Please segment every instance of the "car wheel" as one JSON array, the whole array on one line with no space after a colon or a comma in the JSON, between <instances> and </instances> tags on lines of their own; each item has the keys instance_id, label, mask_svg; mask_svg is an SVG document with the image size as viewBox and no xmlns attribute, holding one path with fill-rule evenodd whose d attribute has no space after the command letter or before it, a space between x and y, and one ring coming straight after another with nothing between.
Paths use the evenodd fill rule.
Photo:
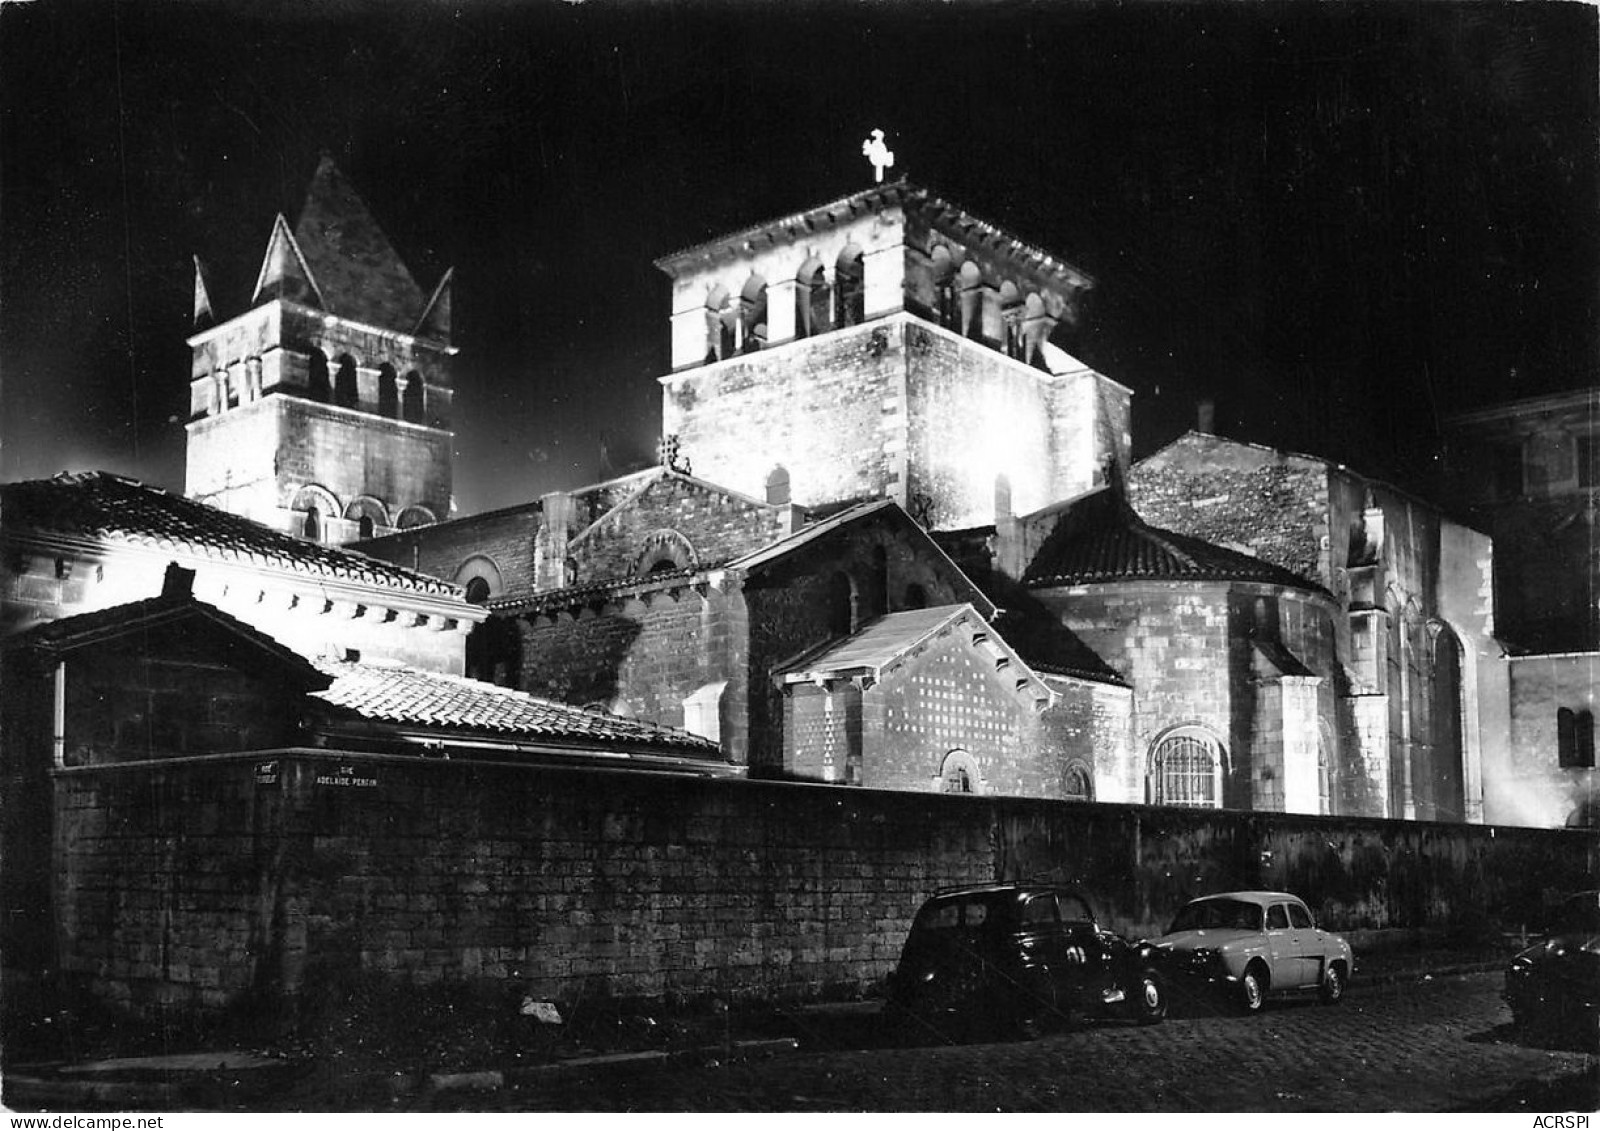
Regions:
<instances>
[{"instance_id":1,"label":"car wheel","mask_svg":"<svg viewBox=\"0 0 1600 1131\"><path fill-rule=\"evenodd\" d=\"M1142 972L1135 990L1134 1003L1134 1015L1139 1024L1147 1025L1162 1022L1167 1014L1167 998L1164 984L1160 977L1152 970L1147 969Z\"/></svg>"},{"instance_id":2,"label":"car wheel","mask_svg":"<svg viewBox=\"0 0 1600 1131\"><path fill-rule=\"evenodd\" d=\"M1251 964L1241 977L1239 985L1239 1005L1241 1010L1248 1014L1258 1013L1264 1008L1267 986L1267 974L1258 964Z\"/></svg>"},{"instance_id":3,"label":"car wheel","mask_svg":"<svg viewBox=\"0 0 1600 1131\"><path fill-rule=\"evenodd\" d=\"M1319 987L1319 997L1324 1004L1331 1005L1338 1004L1344 995L1346 984L1343 966L1337 963L1325 963L1323 969Z\"/></svg>"}]
</instances>

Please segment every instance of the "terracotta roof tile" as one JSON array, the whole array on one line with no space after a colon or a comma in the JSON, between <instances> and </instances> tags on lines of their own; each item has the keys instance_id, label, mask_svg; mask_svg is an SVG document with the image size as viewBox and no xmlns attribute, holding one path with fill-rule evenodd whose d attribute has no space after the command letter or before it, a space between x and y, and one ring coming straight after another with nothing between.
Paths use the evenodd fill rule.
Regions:
<instances>
[{"instance_id":1,"label":"terracotta roof tile","mask_svg":"<svg viewBox=\"0 0 1600 1131\"><path fill-rule=\"evenodd\" d=\"M1119 489L1109 489L1087 499L1065 516L1044 543L1024 574L1024 582L1032 588L1093 583L1141 580L1249 581L1321 592L1321 587L1293 572L1252 555L1147 525L1127 504Z\"/></svg>"},{"instance_id":2,"label":"terracotta roof tile","mask_svg":"<svg viewBox=\"0 0 1600 1131\"><path fill-rule=\"evenodd\" d=\"M544 742L627 748L721 760L719 745L696 735L647 722L574 707L472 679L394 666L323 660L316 665L335 680L330 688L313 696L369 720L402 725L421 726Z\"/></svg>"},{"instance_id":3,"label":"terracotta roof tile","mask_svg":"<svg viewBox=\"0 0 1600 1131\"><path fill-rule=\"evenodd\" d=\"M273 530L257 522L108 472L85 472L0 486L6 527L62 536L119 540L224 561L240 561L305 574L436 595L462 596L459 586L352 551L310 543Z\"/></svg>"}]
</instances>

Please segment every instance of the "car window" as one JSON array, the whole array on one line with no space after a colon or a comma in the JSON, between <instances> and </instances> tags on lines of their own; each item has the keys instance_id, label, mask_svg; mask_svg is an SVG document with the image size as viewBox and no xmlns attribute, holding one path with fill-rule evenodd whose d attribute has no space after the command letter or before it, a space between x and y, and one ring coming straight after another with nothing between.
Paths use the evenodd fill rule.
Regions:
<instances>
[{"instance_id":1,"label":"car window","mask_svg":"<svg viewBox=\"0 0 1600 1131\"><path fill-rule=\"evenodd\" d=\"M1045 894L1032 897L1025 905L1023 915L1023 924L1033 926L1054 926L1057 921L1057 912L1056 899L1054 895Z\"/></svg>"},{"instance_id":2,"label":"car window","mask_svg":"<svg viewBox=\"0 0 1600 1131\"><path fill-rule=\"evenodd\" d=\"M1060 910L1062 919L1069 922L1093 922L1093 916L1085 900L1078 896L1069 894L1060 895Z\"/></svg>"},{"instance_id":3,"label":"car window","mask_svg":"<svg viewBox=\"0 0 1600 1131\"><path fill-rule=\"evenodd\" d=\"M1273 904L1268 909L1266 922L1268 930L1287 929L1289 922L1284 904Z\"/></svg>"},{"instance_id":4,"label":"car window","mask_svg":"<svg viewBox=\"0 0 1600 1131\"><path fill-rule=\"evenodd\" d=\"M1170 933L1191 930L1237 929L1258 931L1262 929L1262 908L1258 905L1238 900L1217 898L1209 898L1194 901L1180 909L1170 928Z\"/></svg>"},{"instance_id":5,"label":"car window","mask_svg":"<svg viewBox=\"0 0 1600 1131\"><path fill-rule=\"evenodd\" d=\"M946 902L925 907L919 916L917 929L929 931L952 931L959 928L961 920L961 904L957 902Z\"/></svg>"},{"instance_id":6,"label":"car window","mask_svg":"<svg viewBox=\"0 0 1600 1131\"><path fill-rule=\"evenodd\" d=\"M1315 925L1307 909L1298 904L1288 904L1288 911L1291 925L1298 929L1310 929Z\"/></svg>"},{"instance_id":7,"label":"car window","mask_svg":"<svg viewBox=\"0 0 1600 1131\"><path fill-rule=\"evenodd\" d=\"M980 926L987 920L990 909L986 902L979 900L952 899L927 906L919 913L916 925L917 929L925 931L955 931L963 928L970 930Z\"/></svg>"}]
</instances>

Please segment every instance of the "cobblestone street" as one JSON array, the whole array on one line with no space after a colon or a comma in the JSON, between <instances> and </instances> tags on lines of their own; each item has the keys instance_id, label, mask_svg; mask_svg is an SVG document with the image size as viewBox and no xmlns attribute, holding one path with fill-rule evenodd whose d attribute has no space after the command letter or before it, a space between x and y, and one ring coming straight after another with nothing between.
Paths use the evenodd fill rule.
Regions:
<instances>
[{"instance_id":1,"label":"cobblestone street","mask_svg":"<svg viewBox=\"0 0 1600 1131\"><path fill-rule=\"evenodd\" d=\"M1600 1061L1574 1048L1540 1047L1513 1034L1500 994L1500 974L1478 974L1372 987L1355 986L1343 1005L1331 1009L1311 1003L1276 1003L1257 1018L1191 1012L1149 1029L1111 1022L1033 1042L896 1047L880 1033L824 1019L810 1022L799 1053L732 1065L683 1066L624 1075L562 1074L536 1085L489 1094L435 1096L436 1106L453 1110L859 1111L863 1110L1106 1111L1244 1110L1249 1111L1434 1111L1499 1109L1592 1095ZM1551 1079L1564 1081L1552 1094Z\"/></svg>"}]
</instances>

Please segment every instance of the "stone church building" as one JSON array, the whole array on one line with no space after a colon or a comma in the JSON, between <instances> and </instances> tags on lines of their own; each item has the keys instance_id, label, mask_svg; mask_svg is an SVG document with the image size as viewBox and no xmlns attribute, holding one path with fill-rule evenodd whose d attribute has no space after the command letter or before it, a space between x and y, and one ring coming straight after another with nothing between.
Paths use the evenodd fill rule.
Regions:
<instances>
[{"instance_id":1,"label":"stone church building","mask_svg":"<svg viewBox=\"0 0 1600 1131\"><path fill-rule=\"evenodd\" d=\"M393 662L695 737L737 773L870 787L1438 820L1560 822L1565 801L1530 810L1526 768L1510 755L1513 707L1496 624L1492 542L1424 501L1332 462L1193 432L1134 466L1130 459L1131 390L1079 361L1094 281L1082 271L926 190L904 182L878 186L660 258L669 286L670 371L662 376L662 465L481 515L451 519L450 275L419 287L355 191L324 158L295 223L276 217L251 295L237 308L218 301L197 258L186 500L104 476L8 488L10 629L152 596L167 558L199 571L194 595L308 657ZM140 580L117 598L95 549L117 529L129 547L114 576ZM93 542L56 556L81 526Z\"/></svg>"},{"instance_id":2,"label":"stone church building","mask_svg":"<svg viewBox=\"0 0 1600 1131\"><path fill-rule=\"evenodd\" d=\"M1418 498L1328 461L1193 433L1130 466L1130 390L1072 357L1094 281L1078 269L914 185L876 187L667 256L671 371L662 377L663 467L498 511L364 541L365 552L458 581L490 612L468 649L474 673L566 701L624 711L710 737L753 775L875 786L1452 821L1508 820L1519 788L1507 748L1506 676L1493 626L1491 541Z\"/></svg>"}]
</instances>

